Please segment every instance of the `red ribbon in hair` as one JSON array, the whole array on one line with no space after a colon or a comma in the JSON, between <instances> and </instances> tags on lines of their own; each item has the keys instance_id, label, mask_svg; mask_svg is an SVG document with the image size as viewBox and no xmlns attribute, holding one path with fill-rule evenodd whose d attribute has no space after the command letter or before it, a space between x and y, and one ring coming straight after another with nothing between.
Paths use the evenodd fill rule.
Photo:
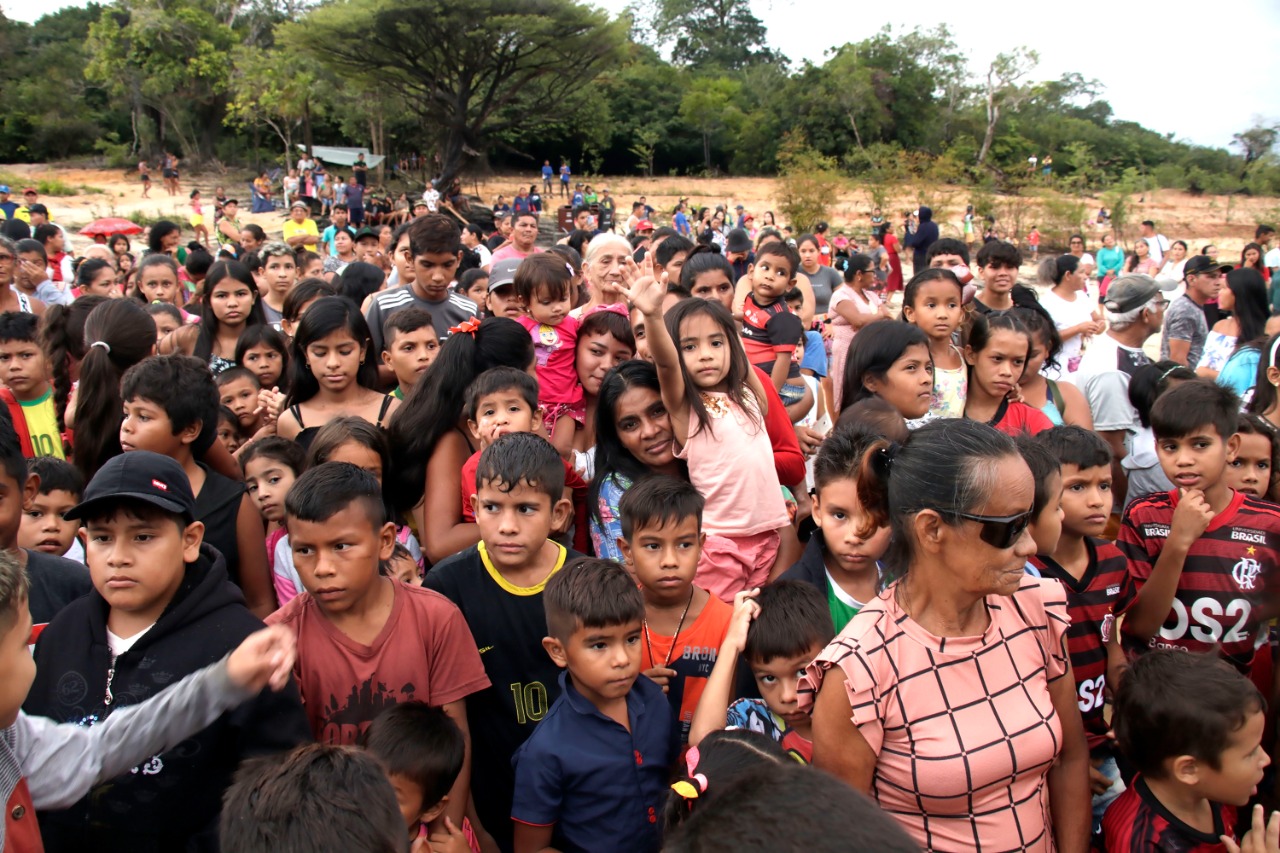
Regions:
<instances>
[{"instance_id":1,"label":"red ribbon in hair","mask_svg":"<svg viewBox=\"0 0 1280 853\"><path fill-rule=\"evenodd\" d=\"M479 317L474 316L458 325L450 327L448 331L452 334L468 334L474 338L476 331L481 325L481 321Z\"/></svg>"}]
</instances>

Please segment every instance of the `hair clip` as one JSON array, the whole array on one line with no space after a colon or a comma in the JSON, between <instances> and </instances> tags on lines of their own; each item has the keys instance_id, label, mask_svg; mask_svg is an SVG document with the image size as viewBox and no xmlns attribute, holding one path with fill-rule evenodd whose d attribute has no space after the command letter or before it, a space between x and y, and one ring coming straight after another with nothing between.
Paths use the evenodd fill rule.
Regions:
<instances>
[{"instance_id":1,"label":"hair clip","mask_svg":"<svg viewBox=\"0 0 1280 853\"><path fill-rule=\"evenodd\" d=\"M696 772L697 765L701 756L697 746L690 748L686 753L687 780L679 780L671 785L671 789L682 798L688 801L696 799L708 789L708 781L705 775Z\"/></svg>"},{"instance_id":2,"label":"hair clip","mask_svg":"<svg viewBox=\"0 0 1280 853\"><path fill-rule=\"evenodd\" d=\"M567 261L564 266L571 277L575 277L576 273L571 265Z\"/></svg>"},{"instance_id":3,"label":"hair clip","mask_svg":"<svg viewBox=\"0 0 1280 853\"><path fill-rule=\"evenodd\" d=\"M878 451L883 462L886 473L890 470L895 459L898 453L901 449L901 445L895 441L890 441Z\"/></svg>"},{"instance_id":4,"label":"hair clip","mask_svg":"<svg viewBox=\"0 0 1280 853\"><path fill-rule=\"evenodd\" d=\"M109 355L111 351L110 345L105 341L98 340L90 344L90 348L96 347L100 347L106 350L107 354Z\"/></svg>"},{"instance_id":5,"label":"hair clip","mask_svg":"<svg viewBox=\"0 0 1280 853\"><path fill-rule=\"evenodd\" d=\"M447 330L452 334L465 334L469 335L474 339L477 330L481 324L480 318L473 316L459 325L453 326Z\"/></svg>"},{"instance_id":6,"label":"hair clip","mask_svg":"<svg viewBox=\"0 0 1280 853\"><path fill-rule=\"evenodd\" d=\"M1177 365L1163 372L1158 380L1157 384L1161 383L1173 373L1182 367L1182 365Z\"/></svg>"}]
</instances>

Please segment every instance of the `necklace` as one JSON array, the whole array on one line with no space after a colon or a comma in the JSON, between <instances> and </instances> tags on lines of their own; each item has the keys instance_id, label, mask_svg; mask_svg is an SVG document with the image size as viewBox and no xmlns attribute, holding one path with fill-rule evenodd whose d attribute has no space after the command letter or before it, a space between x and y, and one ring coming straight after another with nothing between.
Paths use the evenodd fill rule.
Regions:
<instances>
[{"instance_id":1,"label":"necklace","mask_svg":"<svg viewBox=\"0 0 1280 853\"><path fill-rule=\"evenodd\" d=\"M665 658L662 667L667 669L672 655L694 596L697 587L691 587L691 593L682 613ZM643 623L643 627L646 645L651 662L656 662L652 647L650 634L646 618Z\"/></svg>"}]
</instances>

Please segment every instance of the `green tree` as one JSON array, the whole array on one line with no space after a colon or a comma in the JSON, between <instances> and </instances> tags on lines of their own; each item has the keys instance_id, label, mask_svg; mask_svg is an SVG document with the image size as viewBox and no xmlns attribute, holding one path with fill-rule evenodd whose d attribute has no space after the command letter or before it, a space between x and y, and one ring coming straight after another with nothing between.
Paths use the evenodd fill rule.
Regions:
<instances>
[{"instance_id":1,"label":"green tree","mask_svg":"<svg viewBox=\"0 0 1280 853\"><path fill-rule=\"evenodd\" d=\"M740 70L758 63L785 62L785 58L768 48L766 27L751 11L748 0L652 0L649 16L657 43L670 45L672 58L676 64L700 70Z\"/></svg>"},{"instance_id":2,"label":"green tree","mask_svg":"<svg viewBox=\"0 0 1280 853\"><path fill-rule=\"evenodd\" d=\"M1234 134L1232 144L1241 150L1244 161L1243 167L1240 173L1242 177L1246 174L1252 164L1260 160L1272 151L1275 146L1280 135L1280 125L1265 126L1259 123L1245 131Z\"/></svg>"},{"instance_id":3,"label":"green tree","mask_svg":"<svg viewBox=\"0 0 1280 853\"><path fill-rule=\"evenodd\" d=\"M779 150L778 157L780 172L778 195L778 210L796 233L811 231L817 223L829 219L830 206L844 186L844 180L834 159L821 154L810 146L802 133L788 131Z\"/></svg>"},{"instance_id":4,"label":"green tree","mask_svg":"<svg viewBox=\"0 0 1280 853\"><path fill-rule=\"evenodd\" d=\"M232 53L232 73L229 81L231 98L228 104L226 121L230 126L249 127L257 124L270 128L282 145L286 165L297 157L296 143L301 142L310 150L312 122L324 115L328 108L326 94L334 90L333 81L310 55L286 48L267 49L242 43Z\"/></svg>"},{"instance_id":5,"label":"green tree","mask_svg":"<svg viewBox=\"0 0 1280 853\"><path fill-rule=\"evenodd\" d=\"M740 124L743 114L733 101L742 89L740 83L727 77L695 79L680 103L680 117L700 132L703 140L704 167L709 173L712 168L711 150L713 137L722 131L731 130Z\"/></svg>"},{"instance_id":6,"label":"green tree","mask_svg":"<svg viewBox=\"0 0 1280 853\"><path fill-rule=\"evenodd\" d=\"M604 13L569 0L478 0L465 4L440 0L347 0L317 7L281 35L282 41L303 49L341 78L363 80L398 95L439 147L443 181L446 185L487 148L511 139L526 140L561 126L579 98L603 70L620 61L627 28L624 22L610 21Z\"/></svg>"}]
</instances>

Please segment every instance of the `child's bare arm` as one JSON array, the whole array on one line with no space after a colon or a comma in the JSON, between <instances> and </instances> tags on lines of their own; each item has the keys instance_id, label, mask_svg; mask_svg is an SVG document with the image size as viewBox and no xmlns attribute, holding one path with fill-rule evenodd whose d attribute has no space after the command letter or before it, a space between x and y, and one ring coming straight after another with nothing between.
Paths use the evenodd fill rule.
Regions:
<instances>
[{"instance_id":1,"label":"child's bare arm","mask_svg":"<svg viewBox=\"0 0 1280 853\"><path fill-rule=\"evenodd\" d=\"M727 723L727 710L731 701L738 660L743 651L750 622L759 612L759 606L755 601L758 590L739 592L735 597L734 609L729 628L718 652L716 661L705 685L694 713L689 734L689 746L697 746L703 738L712 732L724 729Z\"/></svg>"}]
</instances>

